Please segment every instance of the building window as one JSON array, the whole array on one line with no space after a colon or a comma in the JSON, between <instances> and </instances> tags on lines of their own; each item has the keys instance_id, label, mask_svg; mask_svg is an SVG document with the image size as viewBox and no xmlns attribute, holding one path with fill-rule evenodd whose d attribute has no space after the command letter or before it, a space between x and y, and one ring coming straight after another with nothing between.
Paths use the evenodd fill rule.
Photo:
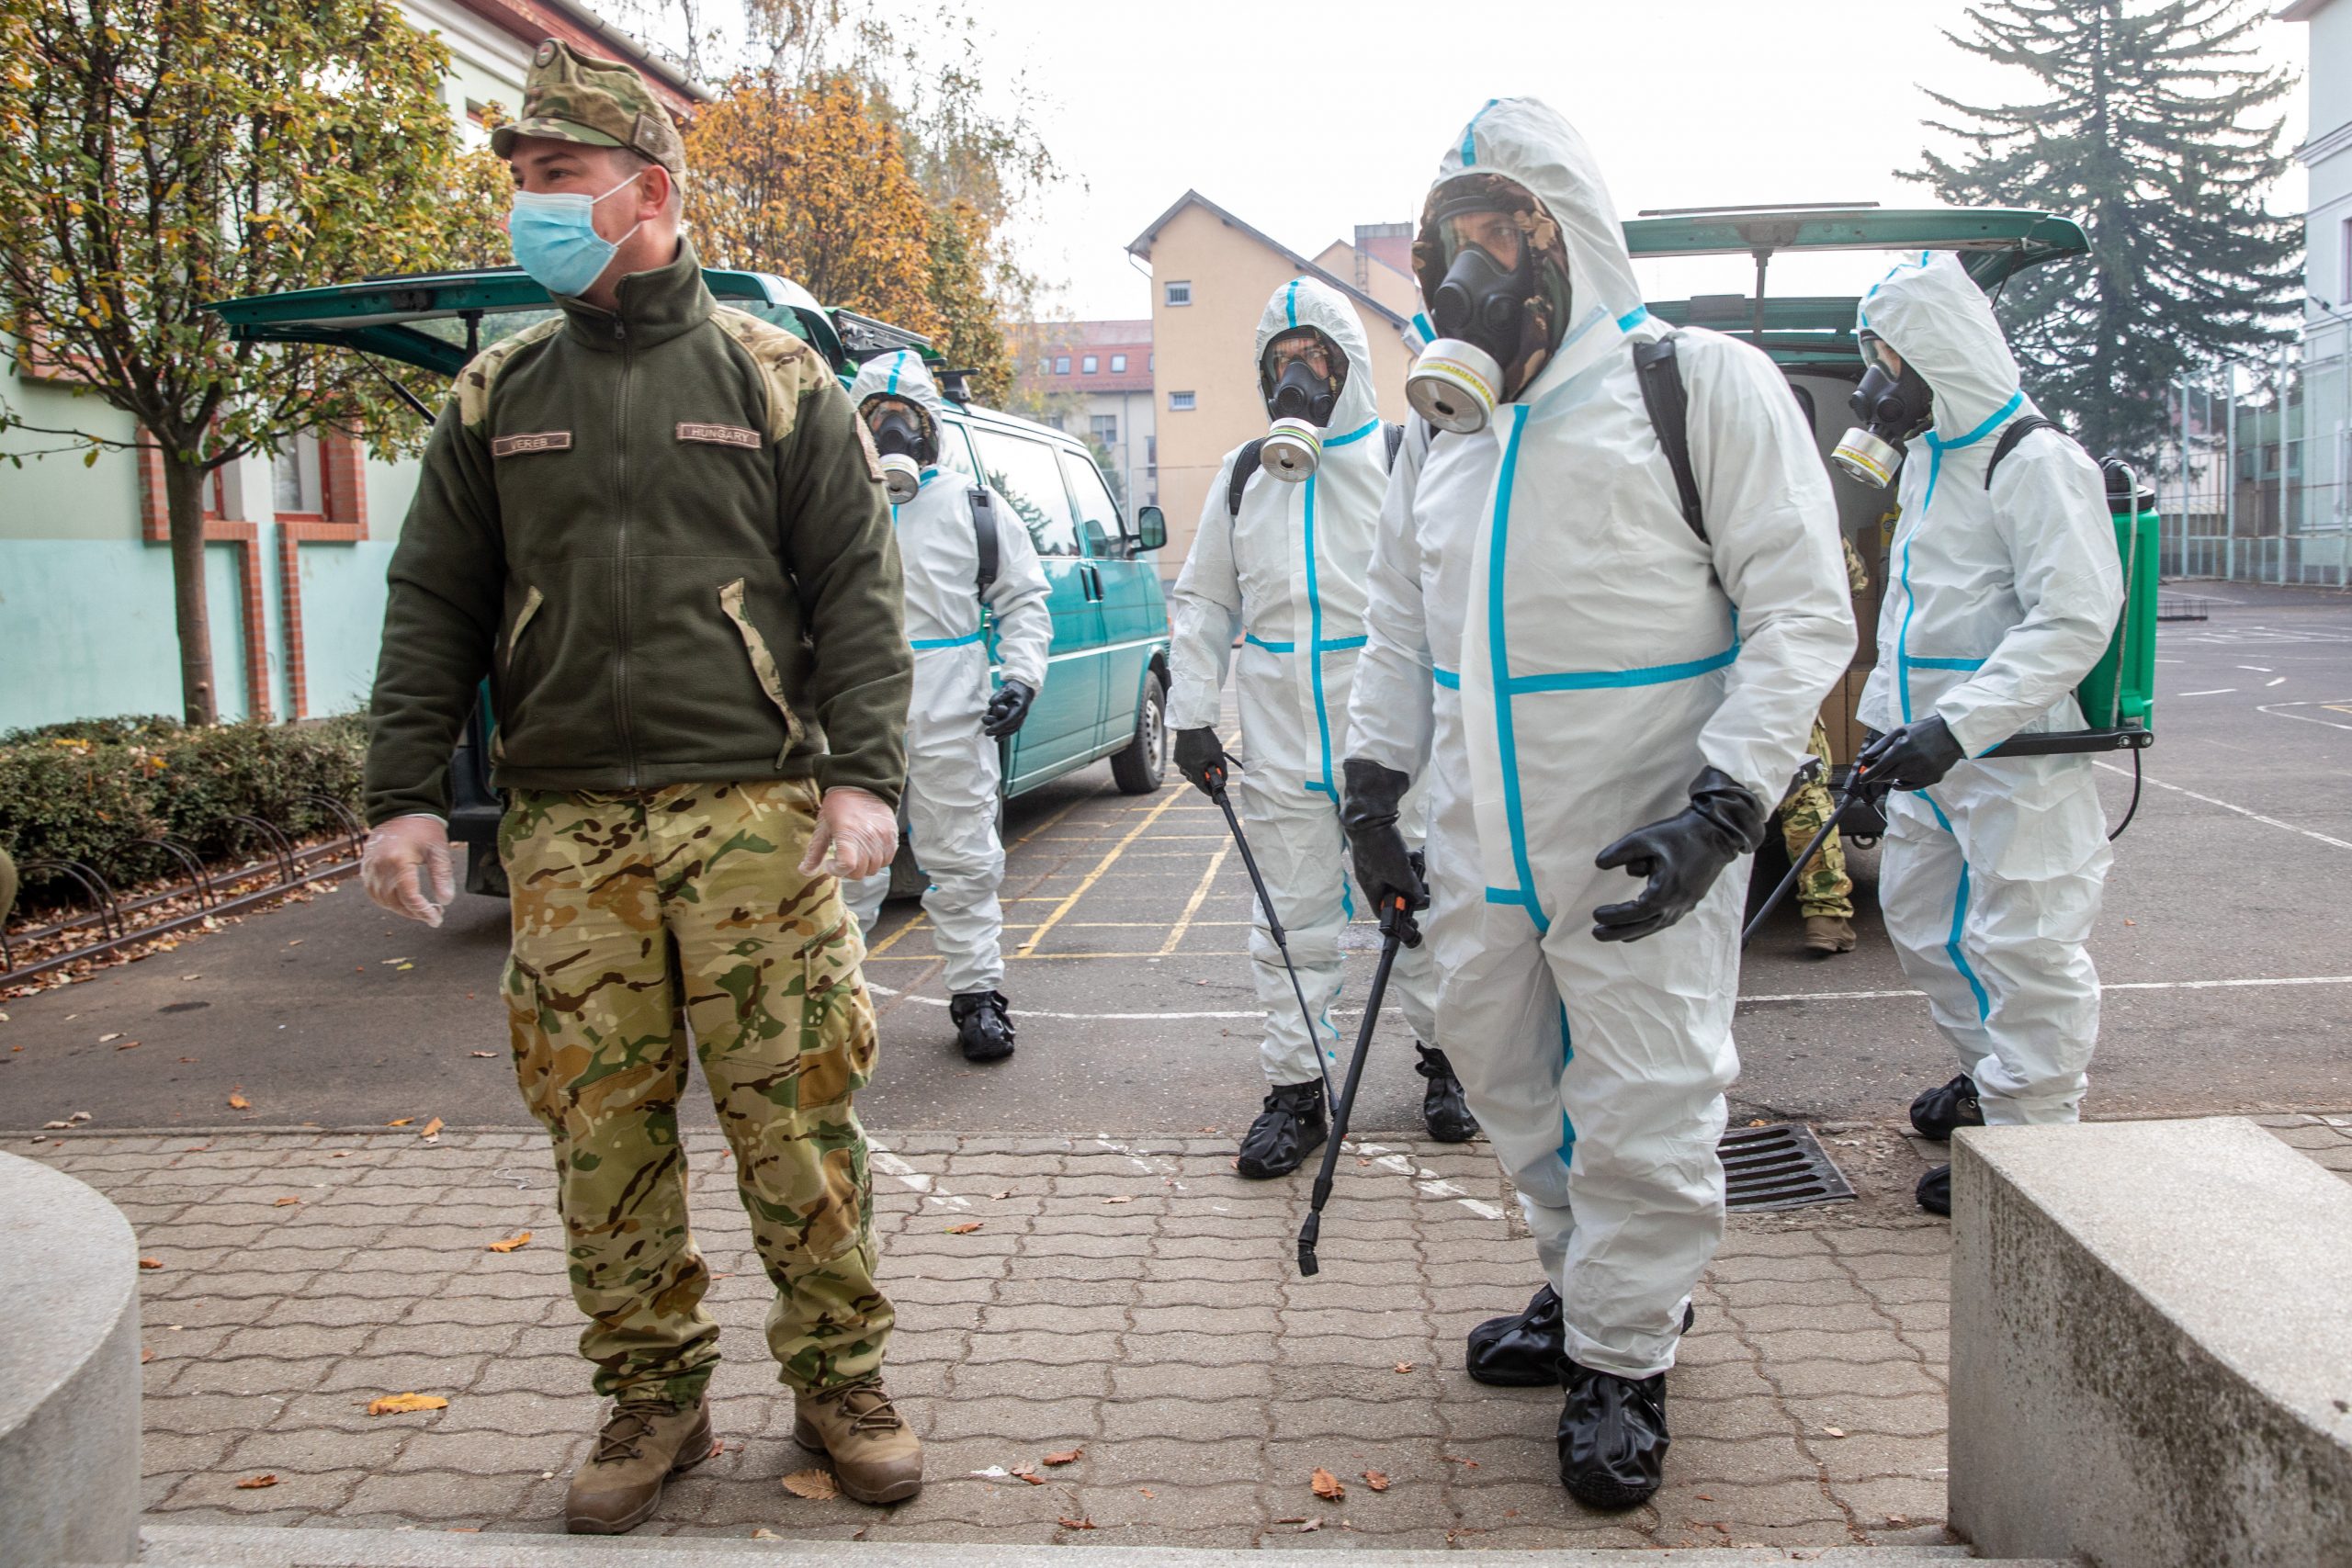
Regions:
<instances>
[{"instance_id":1,"label":"building window","mask_svg":"<svg viewBox=\"0 0 2352 1568\"><path fill-rule=\"evenodd\" d=\"M1111 356L1111 371L1114 374L1121 374L1125 372L1127 366L1127 356L1122 354L1115 354Z\"/></svg>"},{"instance_id":2,"label":"building window","mask_svg":"<svg viewBox=\"0 0 2352 1568\"><path fill-rule=\"evenodd\" d=\"M273 453L274 512L280 515L292 513L324 518L326 511L320 442L315 434L304 434L289 438Z\"/></svg>"},{"instance_id":3,"label":"building window","mask_svg":"<svg viewBox=\"0 0 2352 1568\"><path fill-rule=\"evenodd\" d=\"M1115 415L1096 414L1090 417L1090 434L1093 441L1107 448L1115 446L1118 441L1117 420Z\"/></svg>"},{"instance_id":4,"label":"building window","mask_svg":"<svg viewBox=\"0 0 2352 1568\"><path fill-rule=\"evenodd\" d=\"M1171 412L1193 412L1195 407L1195 392L1188 390L1182 391L1171 391L1169 395L1169 405Z\"/></svg>"},{"instance_id":5,"label":"building window","mask_svg":"<svg viewBox=\"0 0 2352 1568\"><path fill-rule=\"evenodd\" d=\"M1192 302L1192 291L1190 281L1169 281L1164 286L1164 302L1170 307L1189 306Z\"/></svg>"},{"instance_id":6,"label":"building window","mask_svg":"<svg viewBox=\"0 0 2352 1568\"><path fill-rule=\"evenodd\" d=\"M1098 356L1091 355L1083 356L1081 369L1083 374L1091 375L1098 372Z\"/></svg>"},{"instance_id":7,"label":"building window","mask_svg":"<svg viewBox=\"0 0 2352 1568\"><path fill-rule=\"evenodd\" d=\"M1156 352L1147 355L1147 370L1150 371L1156 368Z\"/></svg>"},{"instance_id":8,"label":"building window","mask_svg":"<svg viewBox=\"0 0 2352 1568\"><path fill-rule=\"evenodd\" d=\"M2339 306L2352 304L2352 218L2342 220L2339 231L2339 276L2335 303Z\"/></svg>"},{"instance_id":9,"label":"building window","mask_svg":"<svg viewBox=\"0 0 2352 1568\"><path fill-rule=\"evenodd\" d=\"M1054 366L1054 373L1057 375L1067 375L1070 373L1070 357L1065 355L1056 356Z\"/></svg>"}]
</instances>

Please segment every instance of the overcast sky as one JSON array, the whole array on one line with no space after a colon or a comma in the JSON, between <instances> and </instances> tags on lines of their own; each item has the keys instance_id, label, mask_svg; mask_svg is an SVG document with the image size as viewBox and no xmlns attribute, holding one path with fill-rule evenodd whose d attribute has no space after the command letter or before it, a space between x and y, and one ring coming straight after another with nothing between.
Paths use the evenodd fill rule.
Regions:
<instances>
[{"instance_id":1,"label":"overcast sky","mask_svg":"<svg viewBox=\"0 0 2352 1568\"><path fill-rule=\"evenodd\" d=\"M1924 85L1973 103L2023 96L2007 73L1944 41L1940 29L1962 23L1958 0L1573 0L1545 4L1277 4L1265 0L968 0L992 35L978 64L1000 77L1025 69L1030 107L1071 178L1041 203L1027 251L1037 271L1064 286L1059 310L1079 318L1148 314L1148 283L1124 247L1190 186L1306 255L1361 223L1412 219L1442 150L1487 97L1529 94L1547 100L1580 130L1601 161L1623 217L1645 209L1781 201L1931 202L1925 188L1893 177L1923 146ZM1660 297L1749 290L1749 263L1729 259L1654 265L1642 282ZM1771 291L1841 291L1884 270L1881 257L1848 255L1776 266ZM2258 31L2266 59L2302 71L2309 27L2267 20ZM2278 210L2301 210L2303 176L2296 167L2273 198ZM2301 87L2285 106L2290 146L2307 132Z\"/></svg>"},{"instance_id":2,"label":"overcast sky","mask_svg":"<svg viewBox=\"0 0 2352 1568\"><path fill-rule=\"evenodd\" d=\"M1559 0L1525 4L1381 0L1301 4L1274 0L951 0L978 20L982 36L973 64L1005 107L1019 95L1069 177L1035 205L1019 237L1027 262L1052 288L1050 313L1081 319L1148 314L1148 278L1124 247L1189 187L1308 256L1356 225L1415 218L1441 153L1487 98L1528 94L1546 100L1579 129L1601 162L1622 217L1650 209L1783 202L1872 201L1888 206L1933 204L1927 188L1894 177L1928 144L1928 87L1973 104L2024 99L2033 82L1959 50L1942 33L1965 25L1963 0ZM1751 290L1752 266L1743 256L1641 265L1644 289L1657 298ZM1856 292L1885 270L1880 254L1830 254L1776 263L1770 292ZM2265 19L2256 33L2262 62L2291 67L2299 83L2283 106L2286 147L2304 139L2308 25ZM2272 195L2274 211L2303 209L2304 173L2295 165ZM607 0L617 16L664 33L647 15L666 0ZM896 15L911 22L939 0L915 0ZM728 0L705 0L706 16L729 11Z\"/></svg>"}]
</instances>

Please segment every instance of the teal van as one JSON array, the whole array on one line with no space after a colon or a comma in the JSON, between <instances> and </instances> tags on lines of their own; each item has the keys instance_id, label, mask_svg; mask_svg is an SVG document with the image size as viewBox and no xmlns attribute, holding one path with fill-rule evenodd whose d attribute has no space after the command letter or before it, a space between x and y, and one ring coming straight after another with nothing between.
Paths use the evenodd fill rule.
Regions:
<instances>
[{"instance_id":1,"label":"teal van","mask_svg":"<svg viewBox=\"0 0 2352 1568\"><path fill-rule=\"evenodd\" d=\"M1003 793L1010 799L1107 758L1117 788L1131 795L1157 791L1166 776L1170 628L1154 553L1166 544L1165 523L1156 506L1123 513L1085 445L1050 426L965 403L954 371L934 369L950 401L943 462L978 481L983 475L1027 525L1050 584L1054 633L1047 680L1021 732L1005 744ZM545 290L514 267L384 278L215 303L237 340L325 344L368 356L423 418L433 418L431 401L401 384L393 366L452 378L479 350L548 316L554 309ZM876 320L822 306L800 286L775 275L705 268L705 280L715 299L785 327L820 351L846 384L859 362L883 353L911 347L937 364L927 339ZM506 886L495 855L501 802L489 779L489 740L494 723L486 689L453 759L451 838L469 845L467 888L503 897ZM913 891L918 885L910 857L901 852L892 892Z\"/></svg>"}]
</instances>

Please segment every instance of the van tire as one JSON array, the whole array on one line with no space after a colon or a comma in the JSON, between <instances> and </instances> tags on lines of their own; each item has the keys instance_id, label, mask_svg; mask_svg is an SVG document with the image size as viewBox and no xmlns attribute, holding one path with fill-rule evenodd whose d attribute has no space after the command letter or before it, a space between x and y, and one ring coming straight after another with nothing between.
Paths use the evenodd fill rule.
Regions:
<instances>
[{"instance_id":1,"label":"van tire","mask_svg":"<svg viewBox=\"0 0 2352 1568\"><path fill-rule=\"evenodd\" d=\"M511 895L507 875L495 845L473 843L468 846L467 864L463 884L465 892L497 898L509 898Z\"/></svg>"},{"instance_id":2,"label":"van tire","mask_svg":"<svg viewBox=\"0 0 2352 1568\"><path fill-rule=\"evenodd\" d=\"M1161 787L1167 774L1168 741L1164 713L1165 687L1157 671L1147 671L1138 709L1136 729L1128 746L1110 759L1114 780L1122 794L1139 795L1154 793Z\"/></svg>"}]
</instances>

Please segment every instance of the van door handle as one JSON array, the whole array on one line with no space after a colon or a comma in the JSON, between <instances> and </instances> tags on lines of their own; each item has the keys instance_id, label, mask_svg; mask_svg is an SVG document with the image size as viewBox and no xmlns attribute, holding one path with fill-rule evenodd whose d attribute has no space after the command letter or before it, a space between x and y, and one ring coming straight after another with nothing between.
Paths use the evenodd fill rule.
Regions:
<instances>
[{"instance_id":1,"label":"van door handle","mask_svg":"<svg viewBox=\"0 0 2352 1568\"><path fill-rule=\"evenodd\" d=\"M1100 602L1103 596L1099 570L1091 565L1080 565L1081 581L1085 588L1086 596L1090 601Z\"/></svg>"}]
</instances>

